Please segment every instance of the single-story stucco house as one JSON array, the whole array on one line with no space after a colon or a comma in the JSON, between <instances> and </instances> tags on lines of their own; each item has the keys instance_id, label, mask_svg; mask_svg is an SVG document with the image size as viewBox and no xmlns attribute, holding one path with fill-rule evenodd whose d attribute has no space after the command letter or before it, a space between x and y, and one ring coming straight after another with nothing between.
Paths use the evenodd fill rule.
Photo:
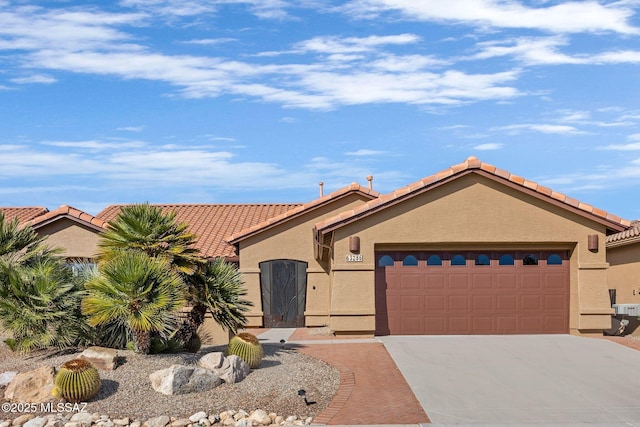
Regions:
<instances>
[{"instance_id":1,"label":"single-story stucco house","mask_svg":"<svg viewBox=\"0 0 640 427\"><path fill-rule=\"evenodd\" d=\"M188 223L199 238L199 248L206 257L223 256L238 264L254 306L248 317L248 327L272 327L327 326L336 334L380 335L395 334L560 334L599 335L612 326L613 304L640 304L640 222L631 222L471 157L463 162L385 195L356 183L305 204L186 205L162 205L164 209L176 211L178 220ZM77 257L90 258L95 254L95 235L115 217L121 206L110 206L94 217L68 207L24 219ZM77 253L79 234L66 229L70 227L88 231L84 254Z\"/></svg>"}]
</instances>

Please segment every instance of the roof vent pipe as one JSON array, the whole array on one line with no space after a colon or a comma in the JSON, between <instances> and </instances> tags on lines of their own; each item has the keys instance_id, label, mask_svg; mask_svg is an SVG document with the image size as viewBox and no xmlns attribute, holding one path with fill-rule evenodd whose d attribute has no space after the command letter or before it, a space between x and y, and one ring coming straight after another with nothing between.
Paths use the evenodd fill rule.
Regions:
<instances>
[{"instance_id":1,"label":"roof vent pipe","mask_svg":"<svg viewBox=\"0 0 640 427\"><path fill-rule=\"evenodd\" d=\"M372 190L372 184L373 176L371 175L367 176L366 178L368 182L368 186L369 190Z\"/></svg>"},{"instance_id":2,"label":"roof vent pipe","mask_svg":"<svg viewBox=\"0 0 640 427\"><path fill-rule=\"evenodd\" d=\"M323 188L324 182L319 182L319 196L322 197L323 197Z\"/></svg>"}]
</instances>

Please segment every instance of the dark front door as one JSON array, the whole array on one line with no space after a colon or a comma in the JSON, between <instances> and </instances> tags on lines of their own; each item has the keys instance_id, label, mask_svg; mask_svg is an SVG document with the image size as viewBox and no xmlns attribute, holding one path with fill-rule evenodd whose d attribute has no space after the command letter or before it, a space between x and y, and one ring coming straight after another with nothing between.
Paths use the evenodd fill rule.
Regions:
<instances>
[{"instance_id":1,"label":"dark front door","mask_svg":"<svg viewBox=\"0 0 640 427\"><path fill-rule=\"evenodd\" d=\"M268 328L287 327L303 327L306 296L307 262L291 260L272 260L260 263L260 274L262 302L264 317L264 326Z\"/></svg>"}]
</instances>

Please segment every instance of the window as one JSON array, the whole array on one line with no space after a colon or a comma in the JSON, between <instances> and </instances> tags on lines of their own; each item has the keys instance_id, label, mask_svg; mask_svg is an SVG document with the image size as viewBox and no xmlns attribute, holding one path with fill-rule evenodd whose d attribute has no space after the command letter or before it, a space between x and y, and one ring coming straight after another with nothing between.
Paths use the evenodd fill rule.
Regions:
<instances>
[{"instance_id":1,"label":"window","mask_svg":"<svg viewBox=\"0 0 640 427\"><path fill-rule=\"evenodd\" d=\"M392 257L388 255L384 255L379 259L378 264L379 267L393 266L394 265L394 261Z\"/></svg>"},{"instance_id":2,"label":"window","mask_svg":"<svg viewBox=\"0 0 640 427\"><path fill-rule=\"evenodd\" d=\"M475 260L475 265L486 266L490 265L490 259L487 255L481 254L482 255L478 255Z\"/></svg>"},{"instance_id":3,"label":"window","mask_svg":"<svg viewBox=\"0 0 640 427\"><path fill-rule=\"evenodd\" d=\"M562 258L557 254L551 254L547 259L547 265L562 265Z\"/></svg>"},{"instance_id":4,"label":"window","mask_svg":"<svg viewBox=\"0 0 640 427\"><path fill-rule=\"evenodd\" d=\"M538 259L535 255L531 254L527 254L523 259L523 265L538 265Z\"/></svg>"},{"instance_id":5,"label":"window","mask_svg":"<svg viewBox=\"0 0 640 427\"><path fill-rule=\"evenodd\" d=\"M427 260L427 266L442 266L442 260L440 256L434 254L434 255L429 256L429 257Z\"/></svg>"},{"instance_id":6,"label":"window","mask_svg":"<svg viewBox=\"0 0 640 427\"><path fill-rule=\"evenodd\" d=\"M459 254L456 255L452 257L450 265L453 266L465 266L466 264L466 260L464 256Z\"/></svg>"},{"instance_id":7,"label":"window","mask_svg":"<svg viewBox=\"0 0 640 427\"><path fill-rule=\"evenodd\" d=\"M418 261L416 257L412 255L407 255L403 260L402 265L405 266L416 266L418 265Z\"/></svg>"},{"instance_id":8,"label":"window","mask_svg":"<svg viewBox=\"0 0 640 427\"><path fill-rule=\"evenodd\" d=\"M499 261L499 265L509 265L513 266L515 264L513 256L509 254L504 254L500 257Z\"/></svg>"}]
</instances>

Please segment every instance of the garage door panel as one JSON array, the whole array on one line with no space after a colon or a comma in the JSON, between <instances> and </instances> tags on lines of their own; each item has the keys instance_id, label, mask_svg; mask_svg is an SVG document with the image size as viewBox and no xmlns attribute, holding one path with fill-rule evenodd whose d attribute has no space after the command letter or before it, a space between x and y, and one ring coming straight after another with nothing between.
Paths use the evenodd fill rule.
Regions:
<instances>
[{"instance_id":1,"label":"garage door panel","mask_svg":"<svg viewBox=\"0 0 640 427\"><path fill-rule=\"evenodd\" d=\"M436 317L428 316L424 318L424 330L432 331L429 333L432 335L440 335L447 334L448 329L447 320L445 317ZM424 334L423 332L418 334Z\"/></svg>"},{"instance_id":2,"label":"garage door panel","mask_svg":"<svg viewBox=\"0 0 640 427\"><path fill-rule=\"evenodd\" d=\"M496 310L500 312L515 310L517 306L517 295L502 295L498 294L496 297Z\"/></svg>"},{"instance_id":3,"label":"garage door panel","mask_svg":"<svg viewBox=\"0 0 640 427\"><path fill-rule=\"evenodd\" d=\"M493 295L489 294L490 295L472 295L471 298L472 303L471 307L473 311L494 311L495 309L494 302L495 300Z\"/></svg>"},{"instance_id":4,"label":"garage door panel","mask_svg":"<svg viewBox=\"0 0 640 427\"><path fill-rule=\"evenodd\" d=\"M423 303L423 299L421 295L401 295L400 298L401 310L405 312L420 312L418 313L424 312L425 308Z\"/></svg>"},{"instance_id":5,"label":"garage door panel","mask_svg":"<svg viewBox=\"0 0 640 427\"><path fill-rule=\"evenodd\" d=\"M448 327L445 333L450 334L469 334L472 326L471 318L467 315L454 316L448 317Z\"/></svg>"},{"instance_id":6,"label":"garage door panel","mask_svg":"<svg viewBox=\"0 0 640 427\"><path fill-rule=\"evenodd\" d=\"M399 334L514 334L567 333L569 326L569 263L565 254L561 265L546 265L544 253L539 252L540 265L522 265L522 255L511 252L516 262L499 264L500 254L493 251L490 265L475 265L473 252L466 252L466 266L450 266L451 253L443 252L436 254L444 260L441 266L427 265L426 260L431 253L394 252L394 266L378 267L376 271L376 310L380 312L376 317L376 330L382 333ZM408 255L414 255L418 261L418 266L402 266L402 259Z\"/></svg>"},{"instance_id":7,"label":"garage door panel","mask_svg":"<svg viewBox=\"0 0 640 427\"><path fill-rule=\"evenodd\" d=\"M448 281L448 286L445 288L452 290L470 290L470 278L467 273L463 274L456 273L458 274L451 274L447 277ZM456 270L461 268L457 267Z\"/></svg>"},{"instance_id":8,"label":"garage door panel","mask_svg":"<svg viewBox=\"0 0 640 427\"><path fill-rule=\"evenodd\" d=\"M422 281L423 281L421 273L415 272L417 273L405 274L400 277L400 289L422 289Z\"/></svg>"},{"instance_id":9,"label":"garage door panel","mask_svg":"<svg viewBox=\"0 0 640 427\"><path fill-rule=\"evenodd\" d=\"M470 303L468 295L449 295L446 297L448 302L447 309L454 311L468 311L470 308Z\"/></svg>"},{"instance_id":10,"label":"garage door panel","mask_svg":"<svg viewBox=\"0 0 640 427\"><path fill-rule=\"evenodd\" d=\"M472 316L472 334L488 334L495 333L496 330L495 325L495 317L491 315L481 316Z\"/></svg>"},{"instance_id":11,"label":"garage door panel","mask_svg":"<svg viewBox=\"0 0 640 427\"><path fill-rule=\"evenodd\" d=\"M521 275L522 289L540 289L542 286L542 279L539 272L536 272L536 274L527 273ZM526 269L537 269L537 266L527 266Z\"/></svg>"},{"instance_id":12,"label":"garage door panel","mask_svg":"<svg viewBox=\"0 0 640 427\"><path fill-rule=\"evenodd\" d=\"M512 273L506 274L496 273L495 278L496 276L496 288L499 290L513 290L517 288L518 284L517 275Z\"/></svg>"},{"instance_id":13,"label":"garage door panel","mask_svg":"<svg viewBox=\"0 0 640 427\"><path fill-rule=\"evenodd\" d=\"M421 334L424 329L424 320L423 316L420 315L416 316L403 316L400 320L400 326L402 330L405 334L410 335L416 335Z\"/></svg>"},{"instance_id":14,"label":"garage door panel","mask_svg":"<svg viewBox=\"0 0 640 427\"><path fill-rule=\"evenodd\" d=\"M525 311L530 310L539 311L542 307L542 297L539 295L521 295L519 303L519 309Z\"/></svg>"},{"instance_id":15,"label":"garage door panel","mask_svg":"<svg viewBox=\"0 0 640 427\"><path fill-rule=\"evenodd\" d=\"M517 316L514 314L510 315L496 315L496 332L499 334L514 334L518 332L518 327Z\"/></svg>"},{"instance_id":16,"label":"garage door panel","mask_svg":"<svg viewBox=\"0 0 640 427\"><path fill-rule=\"evenodd\" d=\"M564 310L567 304L567 299L565 295L544 295L544 306L545 310L565 311Z\"/></svg>"},{"instance_id":17,"label":"garage door panel","mask_svg":"<svg viewBox=\"0 0 640 427\"><path fill-rule=\"evenodd\" d=\"M447 308L447 301L445 295L429 295L423 297L425 310L431 312L435 311L444 313Z\"/></svg>"},{"instance_id":18,"label":"garage door panel","mask_svg":"<svg viewBox=\"0 0 640 427\"><path fill-rule=\"evenodd\" d=\"M493 289L494 285L494 276L491 274L474 274L472 277L472 288L475 290L489 290Z\"/></svg>"},{"instance_id":19,"label":"garage door panel","mask_svg":"<svg viewBox=\"0 0 640 427\"><path fill-rule=\"evenodd\" d=\"M446 275L441 273L433 273L427 272L424 277L425 283L425 288L429 289L438 290L436 289L444 290L446 282Z\"/></svg>"}]
</instances>

